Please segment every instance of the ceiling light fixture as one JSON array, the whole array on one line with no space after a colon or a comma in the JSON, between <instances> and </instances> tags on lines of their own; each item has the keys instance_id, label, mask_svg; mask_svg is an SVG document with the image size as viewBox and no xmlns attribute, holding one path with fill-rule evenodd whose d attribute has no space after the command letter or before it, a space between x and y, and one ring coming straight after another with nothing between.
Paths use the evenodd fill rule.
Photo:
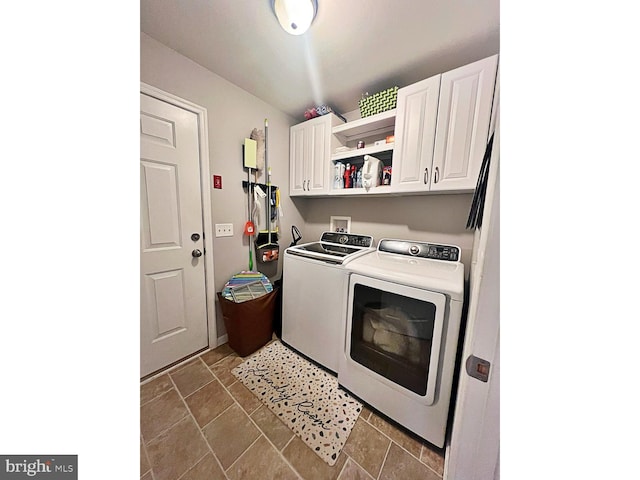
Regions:
<instances>
[{"instance_id":1,"label":"ceiling light fixture","mask_svg":"<svg viewBox=\"0 0 640 480\"><path fill-rule=\"evenodd\" d=\"M272 6L279 23L286 32L293 35L302 35L307 31L316 15L317 11L317 0L272 0Z\"/></svg>"}]
</instances>

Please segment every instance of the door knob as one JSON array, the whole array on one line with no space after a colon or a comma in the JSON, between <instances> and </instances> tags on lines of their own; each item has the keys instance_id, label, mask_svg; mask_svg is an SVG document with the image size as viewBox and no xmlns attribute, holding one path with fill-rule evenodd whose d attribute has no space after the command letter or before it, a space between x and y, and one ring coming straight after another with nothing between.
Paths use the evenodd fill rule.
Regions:
<instances>
[{"instance_id":1,"label":"door knob","mask_svg":"<svg viewBox=\"0 0 640 480\"><path fill-rule=\"evenodd\" d=\"M194 249L192 252L192 256L197 258L198 257L202 256L202 252L198 249Z\"/></svg>"},{"instance_id":2,"label":"door knob","mask_svg":"<svg viewBox=\"0 0 640 480\"><path fill-rule=\"evenodd\" d=\"M196 233L193 233L191 236L192 241L194 241L194 242L199 240L200 238L200 234Z\"/></svg>"}]
</instances>

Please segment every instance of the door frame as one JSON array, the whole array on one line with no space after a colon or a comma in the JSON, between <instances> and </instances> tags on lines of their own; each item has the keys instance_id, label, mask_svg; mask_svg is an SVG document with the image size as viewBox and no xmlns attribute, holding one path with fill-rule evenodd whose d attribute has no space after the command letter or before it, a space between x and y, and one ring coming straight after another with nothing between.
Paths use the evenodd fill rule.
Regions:
<instances>
[{"instance_id":1,"label":"door frame","mask_svg":"<svg viewBox=\"0 0 640 480\"><path fill-rule=\"evenodd\" d=\"M209 165L208 126L207 110L203 107L140 81L140 92L162 101L191 112L197 116L198 122L199 156L200 168L203 227L203 237L205 252L204 258L205 266L205 283L208 336L208 345L210 350L218 346L215 303L215 287L213 253L213 242L214 232L212 223L211 200L211 194L209 187L210 170Z\"/></svg>"},{"instance_id":2,"label":"door frame","mask_svg":"<svg viewBox=\"0 0 640 480\"><path fill-rule=\"evenodd\" d=\"M499 80L496 87L495 127L495 133L482 227L475 230L470 283L471 291L466 333L464 342L452 432L445 456L444 480L494 480L500 478L500 335L499 260L500 256L499 227L500 182L499 178L500 146ZM469 376L465 370L464 362L472 353L490 360L491 368L487 384Z\"/></svg>"}]
</instances>

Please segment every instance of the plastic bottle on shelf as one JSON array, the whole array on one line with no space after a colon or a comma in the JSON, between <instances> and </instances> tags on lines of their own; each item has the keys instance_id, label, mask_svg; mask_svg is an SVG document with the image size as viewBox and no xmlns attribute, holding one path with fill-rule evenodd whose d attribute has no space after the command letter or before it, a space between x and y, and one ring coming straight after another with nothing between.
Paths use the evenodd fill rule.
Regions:
<instances>
[{"instance_id":1,"label":"plastic bottle on shelf","mask_svg":"<svg viewBox=\"0 0 640 480\"><path fill-rule=\"evenodd\" d=\"M344 179L344 188L351 188L351 167L350 163L347 163L346 166L344 174L343 173Z\"/></svg>"},{"instance_id":2,"label":"plastic bottle on shelf","mask_svg":"<svg viewBox=\"0 0 640 480\"><path fill-rule=\"evenodd\" d=\"M336 163L334 169L334 189L342 189L344 181L343 177L345 168L343 163L337 162Z\"/></svg>"}]
</instances>

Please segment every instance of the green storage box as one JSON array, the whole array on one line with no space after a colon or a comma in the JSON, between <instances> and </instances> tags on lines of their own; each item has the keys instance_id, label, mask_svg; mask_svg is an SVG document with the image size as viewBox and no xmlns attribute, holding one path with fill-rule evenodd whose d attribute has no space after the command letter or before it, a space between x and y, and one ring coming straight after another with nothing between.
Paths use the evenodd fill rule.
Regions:
<instances>
[{"instance_id":1,"label":"green storage box","mask_svg":"<svg viewBox=\"0 0 640 480\"><path fill-rule=\"evenodd\" d=\"M361 99L359 103L359 107L361 116L363 118L390 110L396 108L398 87L396 86Z\"/></svg>"}]
</instances>

